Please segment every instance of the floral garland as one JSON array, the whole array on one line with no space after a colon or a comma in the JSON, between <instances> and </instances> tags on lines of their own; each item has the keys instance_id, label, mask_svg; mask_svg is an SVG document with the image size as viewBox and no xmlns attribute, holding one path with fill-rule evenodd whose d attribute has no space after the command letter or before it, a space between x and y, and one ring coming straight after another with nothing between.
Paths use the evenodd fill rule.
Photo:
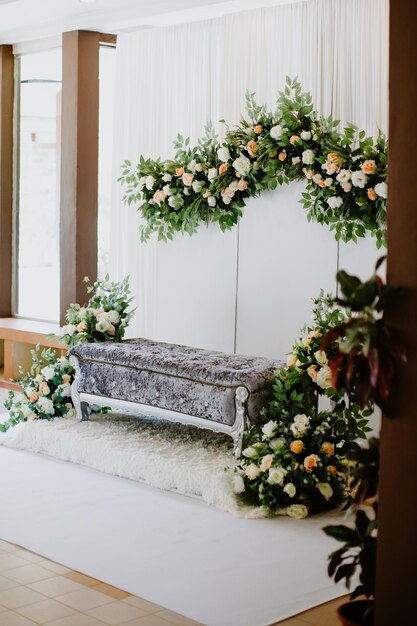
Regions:
<instances>
[{"instance_id":1,"label":"floral garland","mask_svg":"<svg viewBox=\"0 0 417 626\"><path fill-rule=\"evenodd\" d=\"M339 349L337 341L329 342L326 349L322 349L323 339L328 330L342 323L345 319L343 312L334 304L332 298L322 294L315 301L313 326L307 328L303 337L294 345L287 362L287 367L278 370L273 387L273 398L261 415L267 424L253 426L245 435L244 441L245 445L236 471L232 479L233 489L245 503L261 506L272 515L278 512L299 518L306 517L309 513L327 509L341 504L345 498L347 481L345 456L347 451L358 447L357 438L367 438L369 409L361 410L356 400L356 388L335 390L332 386L332 373L328 364ZM334 404L332 411L318 411L318 396L327 396Z\"/></svg>"},{"instance_id":2,"label":"floral garland","mask_svg":"<svg viewBox=\"0 0 417 626\"><path fill-rule=\"evenodd\" d=\"M307 212L307 218L329 227L334 233L336 240L355 241L369 232L376 237L377 246L385 245L386 237L387 160L387 144L384 135L380 132L376 141L352 125L348 125L341 133L336 130L340 121L321 117L313 110L311 94L302 92L300 83L287 77L285 90L279 94L276 111L270 112L255 103L254 94L247 94L247 119L242 118L240 125L233 129L227 128L225 139L220 145L210 123L206 125L205 136L191 149L188 140L179 135L174 143L176 150L175 159L164 161L141 158L136 168L126 159L119 181L126 186L124 200L128 205L140 203L138 207L146 223L141 227L141 240L146 241L154 231L160 240L172 239L176 232L195 233L200 223L217 222L223 231L232 228L240 218L247 198L256 196L264 191L295 180L306 181L306 189L300 200Z\"/></svg>"},{"instance_id":3,"label":"floral garland","mask_svg":"<svg viewBox=\"0 0 417 626\"><path fill-rule=\"evenodd\" d=\"M21 422L39 420L51 420L57 417L73 417L75 413L71 397L71 385L74 379L75 372L66 356L58 357L56 351L49 349L37 349L32 351L32 368L19 382L24 389L19 394L11 390L4 405L9 412L8 420L0 424L0 433ZM134 312L127 310L131 302L128 276L120 283L110 282L108 274L104 279L91 284L88 278L84 279L87 284L87 292L93 294L85 307L73 303L66 313L67 325L63 327L63 334L58 340L69 347L81 342L120 341ZM108 413L109 407L100 407L93 405L88 408L94 412Z\"/></svg>"}]
</instances>

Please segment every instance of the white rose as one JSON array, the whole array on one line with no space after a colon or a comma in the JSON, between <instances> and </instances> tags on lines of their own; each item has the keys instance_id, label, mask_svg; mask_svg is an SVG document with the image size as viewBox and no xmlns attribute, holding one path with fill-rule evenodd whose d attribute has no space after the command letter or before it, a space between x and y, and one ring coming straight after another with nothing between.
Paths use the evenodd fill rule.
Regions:
<instances>
[{"instance_id":1,"label":"white rose","mask_svg":"<svg viewBox=\"0 0 417 626\"><path fill-rule=\"evenodd\" d=\"M255 447L249 446L242 451L242 455L248 458L253 458L257 456L258 456L258 452Z\"/></svg>"},{"instance_id":2,"label":"white rose","mask_svg":"<svg viewBox=\"0 0 417 626\"><path fill-rule=\"evenodd\" d=\"M79 311L79 319L82 321L86 319L88 315L88 309L84 307L82 307Z\"/></svg>"},{"instance_id":3,"label":"white rose","mask_svg":"<svg viewBox=\"0 0 417 626\"><path fill-rule=\"evenodd\" d=\"M32 411L28 404L22 404L19 408L24 417L27 418L32 412Z\"/></svg>"},{"instance_id":4,"label":"white rose","mask_svg":"<svg viewBox=\"0 0 417 626\"><path fill-rule=\"evenodd\" d=\"M76 412L74 408L70 408L66 414L66 417L70 418L74 418L76 414Z\"/></svg>"},{"instance_id":5,"label":"white rose","mask_svg":"<svg viewBox=\"0 0 417 626\"><path fill-rule=\"evenodd\" d=\"M245 468L245 473L249 480L254 480L259 477L259 476L261 472L260 468L256 465L252 463Z\"/></svg>"},{"instance_id":6,"label":"white rose","mask_svg":"<svg viewBox=\"0 0 417 626\"><path fill-rule=\"evenodd\" d=\"M52 401L48 398L44 396L41 396L37 402L37 405L42 413L53 415L54 413L54 405Z\"/></svg>"},{"instance_id":7,"label":"white rose","mask_svg":"<svg viewBox=\"0 0 417 626\"><path fill-rule=\"evenodd\" d=\"M116 324L119 322L120 318L118 311L112 310L110 311L109 311L107 316L109 321L114 324Z\"/></svg>"},{"instance_id":8,"label":"white rose","mask_svg":"<svg viewBox=\"0 0 417 626\"><path fill-rule=\"evenodd\" d=\"M208 205L211 207L215 207L216 205L216 200L215 196L212 196L208 198Z\"/></svg>"},{"instance_id":9,"label":"white rose","mask_svg":"<svg viewBox=\"0 0 417 626\"><path fill-rule=\"evenodd\" d=\"M338 182L342 184L346 183L350 180L351 176L351 174L350 170L343 169L337 174L336 178Z\"/></svg>"},{"instance_id":10,"label":"white rose","mask_svg":"<svg viewBox=\"0 0 417 626\"><path fill-rule=\"evenodd\" d=\"M24 393L20 393L15 396L14 401L18 403L27 403L27 398L25 394Z\"/></svg>"},{"instance_id":11,"label":"white rose","mask_svg":"<svg viewBox=\"0 0 417 626\"><path fill-rule=\"evenodd\" d=\"M168 173L166 173L162 178L163 181L166 182L170 182L172 179L172 175Z\"/></svg>"},{"instance_id":12,"label":"white rose","mask_svg":"<svg viewBox=\"0 0 417 626\"><path fill-rule=\"evenodd\" d=\"M329 177L325 179L325 183L327 187L329 187L334 183L333 178Z\"/></svg>"},{"instance_id":13,"label":"white rose","mask_svg":"<svg viewBox=\"0 0 417 626\"><path fill-rule=\"evenodd\" d=\"M288 496L292 498L295 496L296 492L296 488L294 484L292 483L288 483L284 486L283 490Z\"/></svg>"},{"instance_id":14,"label":"white rose","mask_svg":"<svg viewBox=\"0 0 417 626\"><path fill-rule=\"evenodd\" d=\"M230 197L224 196L222 194L222 199L225 205L229 205L230 204L232 199Z\"/></svg>"},{"instance_id":15,"label":"white rose","mask_svg":"<svg viewBox=\"0 0 417 626\"><path fill-rule=\"evenodd\" d=\"M251 168L251 163L249 159L245 156L242 153L238 158L233 161L233 166L236 172L240 174L242 176L247 176Z\"/></svg>"},{"instance_id":16,"label":"white rose","mask_svg":"<svg viewBox=\"0 0 417 626\"><path fill-rule=\"evenodd\" d=\"M54 368L50 366L45 366L41 371L42 374L45 379L46 380L50 380L54 377L55 373L55 369Z\"/></svg>"},{"instance_id":17,"label":"white rose","mask_svg":"<svg viewBox=\"0 0 417 626\"><path fill-rule=\"evenodd\" d=\"M351 176L352 183L355 187L364 188L366 184L367 180L367 176L360 170L352 173L352 178Z\"/></svg>"},{"instance_id":18,"label":"white rose","mask_svg":"<svg viewBox=\"0 0 417 626\"><path fill-rule=\"evenodd\" d=\"M207 175L208 180L211 181L217 176L217 169L213 167L211 168L209 168Z\"/></svg>"},{"instance_id":19,"label":"white rose","mask_svg":"<svg viewBox=\"0 0 417 626\"><path fill-rule=\"evenodd\" d=\"M333 495L333 490L330 484L328 483L319 483L318 482L317 487L322 495L326 500L329 500Z\"/></svg>"},{"instance_id":20,"label":"white rose","mask_svg":"<svg viewBox=\"0 0 417 626\"><path fill-rule=\"evenodd\" d=\"M154 177L150 175L148 176L147 176L145 181L145 185L148 190L150 190L153 188L155 181Z\"/></svg>"},{"instance_id":21,"label":"white rose","mask_svg":"<svg viewBox=\"0 0 417 626\"><path fill-rule=\"evenodd\" d=\"M306 506L304 505L296 504L288 507L287 506L286 512L288 516L293 518L300 519L306 518L308 515L308 510Z\"/></svg>"},{"instance_id":22,"label":"white rose","mask_svg":"<svg viewBox=\"0 0 417 626\"><path fill-rule=\"evenodd\" d=\"M276 450L284 446L285 446L286 442L284 438L280 437L281 438L276 438L269 441L269 447L275 451Z\"/></svg>"},{"instance_id":23,"label":"white rose","mask_svg":"<svg viewBox=\"0 0 417 626\"><path fill-rule=\"evenodd\" d=\"M65 368L69 366L69 361L67 357L63 356L58 359L58 361L59 365L63 368Z\"/></svg>"},{"instance_id":24,"label":"white rose","mask_svg":"<svg viewBox=\"0 0 417 626\"><path fill-rule=\"evenodd\" d=\"M328 360L325 351L321 350L317 350L314 355L316 360L319 365L324 366L328 364Z\"/></svg>"},{"instance_id":25,"label":"white rose","mask_svg":"<svg viewBox=\"0 0 417 626\"><path fill-rule=\"evenodd\" d=\"M316 382L322 389L327 389L332 387L332 377L330 367L326 365L320 369L317 375Z\"/></svg>"},{"instance_id":26,"label":"white rose","mask_svg":"<svg viewBox=\"0 0 417 626\"><path fill-rule=\"evenodd\" d=\"M273 455L269 454L270 455L265 455L262 459L260 467L260 470L264 472L270 469L272 465L274 459Z\"/></svg>"},{"instance_id":27,"label":"white rose","mask_svg":"<svg viewBox=\"0 0 417 626\"><path fill-rule=\"evenodd\" d=\"M237 474L234 474L231 479L231 485L234 493L237 494L243 493L245 490L245 484L243 479L241 475Z\"/></svg>"},{"instance_id":28,"label":"white rose","mask_svg":"<svg viewBox=\"0 0 417 626\"><path fill-rule=\"evenodd\" d=\"M196 163L194 170L197 172L202 172L203 170L203 165L200 163Z\"/></svg>"},{"instance_id":29,"label":"white rose","mask_svg":"<svg viewBox=\"0 0 417 626\"><path fill-rule=\"evenodd\" d=\"M283 485L283 482L287 472L284 468L280 467L274 467L269 470L269 473L267 481L267 482L272 485Z\"/></svg>"},{"instance_id":30,"label":"white rose","mask_svg":"<svg viewBox=\"0 0 417 626\"><path fill-rule=\"evenodd\" d=\"M386 182L381 182L377 184L376 184L374 188L375 191L378 196L385 199L387 198L388 187Z\"/></svg>"},{"instance_id":31,"label":"white rose","mask_svg":"<svg viewBox=\"0 0 417 626\"><path fill-rule=\"evenodd\" d=\"M272 420L271 420L262 427L262 431L265 436L269 438L272 438L276 432L278 427L278 424Z\"/></svg>"},{"instance_id":32,"label":"white rose","mask_svg":"<svg viewBox=\"0 0 417 626\"><path fill-rule=\"evenodd\" d=\"M317 184L322 180L322 175L319 173L317 173L312 176L312 180Z\"/></svg>"},{"instance_id":33,"label":"white rose","mask_svg":"<svg viewBox=\"0 0 417 626\"><path fill-rule=\"evenodd\" d=\"M224 162L225 163L230 160L230 153L228 148L223 146L217 150L217 155L220 161Z\"/></svg>"},{"instance_id":34,"label":"white rose","mask_svg":"<svg viewBox=\"0 0 417 626\"><path fill-rule=\"evenodd\" d=\"M295 416L293 423L290 427L290 429L294 436L298 437L304 435L307 431L309 427L310 423L310 419L307 415L303 414L299 414Z\"/></svg>"},{"instance_id":35,"label":"white rose","mask_svg":"<svg viewBox=\"0 0 417 626\"><path fill-rule=\"evenodd\" d=\"M192 184L193 191L197 193L200 192L203 186L202 182L198 181L194 181Z\"/></svg>"},{"instance_id":36,"label":"white rose","mask_svg":"<svg viewBox=\"0 0 417 626\"><path fill-rule=\"evenodd\" d=\"M39 383L43 381L44 379L42 375L41 374L37 374L34 379L35 381L35 382ZM63 358L67 358L65 357L60 357ZM59 362L59 359L58 360Z\"/></svg>"},{"instance_id":37,"label":"white rose","mask_svg":"<svg viewBox=\"0 0 417 626\"><path fill-rule=\"evenodd\" d=\"M69 383L65 383L61 385L60 384L61 393L62 397L71 397L71 384Z\"/></svg>"},{"instance_id":38,"label":"white rose","mask_svg":"<svg viewBox=\"0 0 417 626\"><path fill-rule=\"evenodd\" d=\"M302 154L302 162L307 165L309 165L313 164L314 160L314 153L312 150L308 149L309 150L305 150Z\"/></svg>"},{"instance_id":39,"label":"white rose","mask_svg":"<svg viewBox=\"0 0 417 626\"><path fill-rule=\"evenodd\" d=\"M300 134L301 139L305 141L307 141L311 139L311 132L309 131L302 131Z\"/></svg>"},{"instance_id":40,"label":"white rose","mask_svg":"<svg viewBox=\"0 0 417 626\"><path fill-rule=\"evenodd\" d=\"M270 135L272 139L276 140L280 139L280 138L284 132L284 130L282 126L280 125L276 125L272 127L270 131Z\"/></svg>"},{"instance_id":41,"label":"white rose","mask_svg":"<svg viewBox=\"0 0 417 626\"><path fill-rule=\"evenodd\" d=\"M327 199L327 203L331 209L335 209L340 207L343 203L343 199L339 196L331 196L331 197Z\"/></svg>"},{"instance_id":42,"label":"white rose","mask_svg":"<svg viewBox=\"0 0 417 626\"><path fill-rule=\"evenodd\" d=\"M295 165L299 163L300 163L301 159L299 156L297 156L292 158L292 163Z\"/></svg>"},{"instance_id":43,"label":"white rose","mask_svg":"<svg viewBox=\"0 0 417 626\"><path fill-rule=\"evenodd\" d=\"M98 322L96 323L95 328L98 332L105 333L109 331L111 325L110 324L105 318L100 318Z\"/></svg>"},{"instance_id":44,"label":"white rose","mask_svg":"<svg viewBox=\"0 0 417 626\"><path fill-rule=\"evenodd\" d=\"M166 184L162 189L163 193L167 196L173 195L172 194L173 192L169 185L170 184Z\"/></svg>"},{"instance_id":45,"label":"white rose","mask_svg":"<svg viewBox=\"0 0 417 626\"><path fill-rule=\"evenodd\" d=\"M67 334L72 337L76 331L76 327L77 328L75 324L68 324L64 326L63 327L63 334Z\"/></svg>"}]
</instances>

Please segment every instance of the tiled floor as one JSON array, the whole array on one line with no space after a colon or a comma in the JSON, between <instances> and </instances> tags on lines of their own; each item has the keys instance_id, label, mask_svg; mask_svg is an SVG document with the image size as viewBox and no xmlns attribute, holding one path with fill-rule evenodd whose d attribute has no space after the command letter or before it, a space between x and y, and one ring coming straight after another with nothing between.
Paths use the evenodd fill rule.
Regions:
<instances>
[{"instance_id":1,"label":"tiled floor","mask_svg":"<svg viewBox=\"0 0 417 626\"><path fill-rule=\"evenodd\" d=\"M62 626L186 626L199 625L195 621L80 573L76 572L12 544L0 540L0 626L31 626L35 625ZM280 623L280 626L337 626L336 608L342 601L338 599Z\"/></svg>"}]
</instances>

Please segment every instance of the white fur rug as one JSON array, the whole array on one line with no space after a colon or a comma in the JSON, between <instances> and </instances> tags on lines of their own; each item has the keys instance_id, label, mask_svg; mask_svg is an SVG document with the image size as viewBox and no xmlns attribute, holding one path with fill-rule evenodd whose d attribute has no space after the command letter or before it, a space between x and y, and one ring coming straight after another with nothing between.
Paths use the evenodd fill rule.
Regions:
<instances>
[{"instance_id":1,"label":"white fur rug","mask_svg":"<svg viewBox=\"0 0 417 626\"><path fill-rule=\"evenodd\" d=\"M229 437L191 427L148 419L137 419L112 415L94 417L86 422L79 422L72 418L59 418L53 421L26 422L12 428L6 433L0 433L0 445L12 448L44 454L54 458L86 466L110 474L142 482L157 488L176 492L201 499L210 505L238 516L249 518L259 517L263 515L259 509L239 505L230 485L231 471L224 471L228 467L233 469L235 462Z\"/></svg>"}]
</instances>

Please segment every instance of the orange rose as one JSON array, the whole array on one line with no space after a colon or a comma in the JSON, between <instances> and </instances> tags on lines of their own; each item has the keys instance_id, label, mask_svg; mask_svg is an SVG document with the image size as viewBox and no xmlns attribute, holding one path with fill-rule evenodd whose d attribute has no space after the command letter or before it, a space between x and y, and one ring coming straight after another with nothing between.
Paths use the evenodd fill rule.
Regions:
<instances>
[{"instance_id":1,"label":"orange rose","mask_svg":"<svg viewBox=\"0 0 417 626\"><path fill-rule=\"evenodd\" d=\"M376 169L377 169L376 164L374 160L366 160L363 164L361 170L366 174L371 174L375 173Z\"/></svg>"},{"instance_id":2,"label":"orange rose","mask_svg":"<svg viewBox=\"0 0 417 626\"><path fill-rule=\"evenodd\" d=\"M322 179L321 178L318 182L318 186L322 188L326 187L326 184L324 180Z\"/></svg>"},{"instance_id":3,"label":"orange rose","mask_svg":"<svg viewBox=\"0 0 417 626\"><path fill-rule=\"evenodd\" d=\"M222 174L226 172L228 168L228 165L226 163L222 163L219 168L219 174Z\"/></svg>"},{"instance_id":4,"label":"orange rose","mask_svg":"<svg viewBox=\"0 0 417 626\"><path fill-rule=\"evenodd\" d=\"M327 465L327 470L332 476L336 476L337 474L337 468L333 465L329 465L328 467Z\"/></svg>"},{"instance_id":5,"label":"orange rose","mask_svg":"<svg viewBox=\"0 0 417 626\"><path fill-rule=\"evenodd\" d=\"M316 383L318 373L318 369L317 365L312 365L307 368L307 373L314 383L315 381Z\"/></svg>"},{"instance_id":6,"label":"orange rose","mask_svg":"<svg viewBox=\"0 0 417 626\"><path fill-rule=\"evenodd\" d=\"M325 167L327 174L330 175L335 173L339 171L341 167L343 161L341 156L336 153L329 153L326 160Z\"/></svg>"},{"instance_id":7,"label":"orange rose","mask_svg":"<svg viewBox=\"0 0 417 626\"><path fill-rule=\"evenodd\" d=\"M304 459L304 466L307 472L310 474L320 461L320 457L318 455L312 454L311 454Z\"/></svg>"},{"instance_id":8,"label":"orange rose","mask_svg":"<svg viewBox=\"0 0 417 626\"><path fill-rule=\"evenodd\" d=\"M296 454L300 454L302 451L304 447L304 445L303 441L299 440L293 440L290 445L290 449Z\"/></svg>"},{"instance_id":9,"label":"orange rose","mask_svg":"<svg viewBox=\"0 0 417 626\"><path fill-rule=\"evenodd\" d=\"M242 191L246 190L248 186L247 181L243 180L240 180L238 183L238 190Z\"/></svg>"},{"instance_id":10,"label":"orange rose","mask_svg":"<svg viewBox=\"0 0 417 626\"><path fill-rule=\"evenodd\" d=\"M185 170L184 169L183 167L179 167L181 168L176 168L175 173L179 177L183 175Z\"/></svg>"},{"instance_id":11,"label":"orange rose","mask_svg":"<svg viewBox=\"0 0 417 626\"><path fill-rule=\"evenodd\" d=\"M258 135L262 133L263 129L263 127L259 124L255 126L253 130L254 130L255 134L259 134Z\"/></svg>"},{"instance_id":12,"label":"orange rose","mask_svg":"<svg viewBox=\"0 0 417 626\"><path fill-rule=\"evenodd\" d=\"M292 135L290 139L290 143L291 145L295 145L296 143L300 142L300 137L296 135Z\"/></svg>"},{"instance_id":13,"label":"orange rose","mask_svg":"<svg viewBox=\"0 0 417 626\"><path fill-rule=\"evenodd\" d=\"M284 161L286 160L287 156L286 151L284 150L280 152L278 156L279 160L283 162Z\"/></svg>"},{"instance_id":14,"label":"orange rose","mask_svg":"<svg viewBox=\"0 0 417 626\"><path fill-rule=\"evenodd\" d=\"M250 140L247 145L247 149L248 151L251 156L255 156L257 151L257 144L255 140Z\"/></svg>"},{"instance_id":15,"label":"orange rose","mask_svg":"<svg viewBox=\"0 0 417 626\"><path fill-rule=\"evenodd\" d=\"M376 200L377 196L377 195L374 189L370 188L367 191L368 198L373 201Z\"/></svg>"},{"instance_id":16,"label":"orange rose","mask_svg":"<svg viewBox=\"0 0 417 626\"><path fill-rule=\"evenodd\" d=\"M333 456L334 454L334 446L332 443L328 442L324 442L321 449L323 453L329 456Z\"/></svg>"}]
</instances>

